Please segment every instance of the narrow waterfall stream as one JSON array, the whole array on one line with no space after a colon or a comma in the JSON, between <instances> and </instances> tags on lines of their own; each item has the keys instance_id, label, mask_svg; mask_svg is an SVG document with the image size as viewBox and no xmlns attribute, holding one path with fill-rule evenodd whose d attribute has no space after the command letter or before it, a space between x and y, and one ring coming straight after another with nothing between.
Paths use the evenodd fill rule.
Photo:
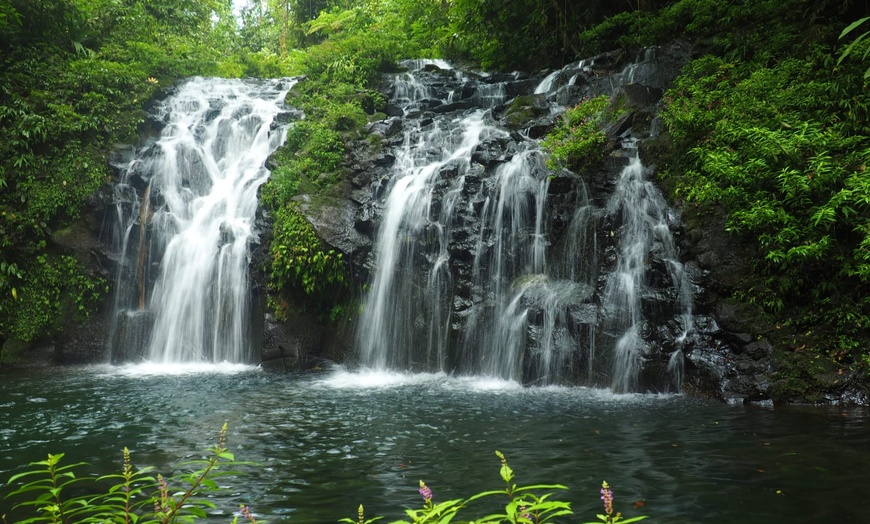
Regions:
<instances>
[{"instance_id":1,"label":"narrow waterfall stream","mask_svg":"<svg viewBox=\"0 0 870 524\"><path fill-rule=\"evenodd\" d=\"M155 362L253 362L250 327L251 295L249 276L249 244L257 238L254 228L258 189L269 176L264 161L286 138L283 100L293 80L254 81L196 78L187 81L155 108L153 118L164 126L158 139L137 151L122 168L123 176L116 188L116 242L121 260L116 284L115 315L110 344L115 358L121 353L126 360L146 359Z\"/></svg>"},{"instance_id":2,"label":"narrow waterfall stream","mask_svg":"<svg viewBox=\"0 0 870 524\"><path fill-rule=\"evenodd\" d=\"M642 312L644 293L650 292L647 284L650 253L654 246L660 250L659 257L675 291L674 312L682 330L679 339L684 339L691 327L692 298L688 280L678 256L667 218L669 210L658 188L646 178L646 169L639 159L634 141L628 141L623 147L632 153L629 164L622 170L606 209L616 222L620 222L620 240L616 268L608 275L604 296L605 325L618 336L614 356L612 387L617 392L637 391L637 382L642 365L641 347L644 343L639 331L645 328ZM673 383L678 391L682 379L680 368L670 364L683 356L678 347L668 360Z\"/></svg>"},{"instance_id":3,"label":"narrow waterfall stream","mask_svg":"<svg viewBox=\"0 0 870 524\"><path fill-rule=\"evenodd\" d=\"M518 80L483 77L454 70L446 61L406 61L407 71L393 76L392 103L402 111L402 143L390 151L396 158L389 176L373 185L381 214L372 257L372 276L364 302L358 340L361 367L366 369L422 371L484 376L538 385L583 383L609 387L618 392L651 390L680 391L683 354L679 347L653 347L644 335L658 328L646 310L655 309L682 341L692 328L692 290L679 259L671 229L678 221L640 163L632 137L625 137L622 152L627 161L604 202L590 199L583 177L550 170L536 138L505 126L503 115L512 97L522 95L556 116L564 110L563 100L577 99L579 77L589 72L592 61L581 61L518 89ZM561 231L555 231L551 218L552 180L559 178L562 186L570 183L573 213ZM651 357L664 361L657 378L642 382L645 364ZM609 77L598 92L611 92Z\"/></svg>"},{"instance_id":4,"label":"narrow waterfall stream","mask_svg":"<svg viewBox=\"0 0 870 524\"><path fill-rule=\"evenodd\" d=\"M403 147L397 153L395 177L391 182L377 244L378 268L371 285L361 323L360 345L365 366L378 369L399 367L425 370L444 369L444 333L450 320L448 303L452 286L448 267L449 255L447 250L457 193L462 189L465 174L471 167L471 153L481 140L498 131L483 122L483 113L477 111L455 122L441 120L424 124L420 122L406 131ZM416 264L417 257L423 257L430 261L422 278L426 285L419 290L417 279L420 269ZM435 183L446 183L449 187L444 201L433 202ZM415 340L415 327L419 322L428 324L422 330L426 340ZM448 171L452 180L447 181L437 175Z\"/></svg>"}]
</instances>

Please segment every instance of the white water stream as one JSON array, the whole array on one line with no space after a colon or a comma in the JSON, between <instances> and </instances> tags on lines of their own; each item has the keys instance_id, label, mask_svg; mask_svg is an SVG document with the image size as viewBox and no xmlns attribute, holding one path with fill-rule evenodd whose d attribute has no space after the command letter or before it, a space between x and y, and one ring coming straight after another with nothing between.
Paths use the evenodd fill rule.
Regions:
<instances>
[{"instance_id":1,"label":"white water stream","mask_svg":"<svg viewBox=\"0 0 870 524\"><path fill-rule=\"evenodd\" d=\"M254 227L258 190L269 174L263 163L286 138L286 126L278 122L286 92L293 86L294 80L254 81L196 78L187 81L157 107L155 118L166 125L155 143L140 151L128 165L118 189L117 223L121 226L121 268L118 279L113 344L140 347L114 347L113 352L135 353L151 362L251 362L249 245L258 237ZM143 197L132 189L144 185Z\"/></svg>"},{"instance_id":2,"label":"white water stream","mask_svg":"<svg viewBox=\"0 0 870 524\"><path fill-rule=\"evenodd\" d=\"M661 194L646 177L646 170L635 154L619 176L609 201L603 208L587 199L585 184L579 181L574 215L569 222L560 257L547 261L551 241L546 212L551 173L535 140L517 140L491 118L489 98L505 99L504 85L473 84L470 89L463 74L432 71L432 65L445 70L447 63L408 62L409 71L396 76L393 103L406 108L451 87L444 79L453 78L456 83L443 102L453 101L458 92L474 92L468 99L481 109L404 119L404 143L397 151L392 177L387 181L382 216L376 238L373 276L365 298L358 341L361 367L370 370L402 370L457 373L542 385L578 382L578 371L585 368L586 378L597 384L607 383L617 392L639 391L640 375L648 349L644 345L644 297L663 285L674 290L674 305L682 340L691 328L691 293L667 221L668 208ZM457 298L456 273L465 262L458 261L453 230L474 216L470 299ZM577 76L588 64L580 61L544 78L533 91L557 106L557 79ZM598 232L605 217L616 226L607 243L615 245L615 267L602 271ZM498 141L511 144L491 170L475 162L476 155ZM666 359L671 391L679 391L682 379L682 352L678 348ZM649 283L653 249L664 264L669 283ZM428 85L423 70L428 67L437 86ZM627 142L624 149L634 151L634 142Z\"/></svg>"},{"instance_id":3,"label":"white water stream","mask_svg":"<svg viewBox=\"0 0 870 524\"><path fill-rule=\"evenodd\" d=\"M639 373L642 366L642 346L641 331L644 327L642 309L643 294L649 291L648 275L651 253L654 243L662 249L659 256L665 265L676 295L676 308L682 329L681 340L691 328L692 298L687 276L679 259L667 219L668 207L660 191L646 176L647 170L640 161L633 141L629 141L622 147L633 153L628 164L622 171L607 207L607 213L616 216L621 224L619 249L616 268L608 277L604 293L605 323L610 331L620 334L615 349L612 380L612 388L618 392L629 392L637 390ZM682 368L673 363L675 359L672 354L671 370L679 375L672 379L677 384L681 383ZM683 356L679 348L674 353Z\"/></svg>"}]
</instances>

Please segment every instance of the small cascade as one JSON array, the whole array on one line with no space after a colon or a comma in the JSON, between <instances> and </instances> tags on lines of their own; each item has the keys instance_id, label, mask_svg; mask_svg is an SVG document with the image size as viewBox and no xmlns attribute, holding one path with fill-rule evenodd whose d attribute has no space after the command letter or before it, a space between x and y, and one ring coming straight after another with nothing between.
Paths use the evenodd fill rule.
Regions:
<instances>
[{"instance_id":1,"label":"small cascade","mask_svg":"<svg viewBox=\"0 0 870 524\"><path fill-rule=\"evenodd\" d=\"M533 94L546 94L553 90L556 81L563 72L562 70L556 70L547 75L536 87Z\"/></svg>"},{"instance_id":2,"label":"small cascade","mask_svg":"<svg viewBox=\"0 0 870 524\"><path fill-rule=\"evenodd\" d=\"M534 95L544 96L554 105L553 109L560 112L575 99L579 84L584 76L589 73L591 67L594 63L594 59L585 59L570 64L549 74L537 84L533 92Z\"/></svg>"},{"instance_id":3,"label":"small cascade","mask_svg":"<svg viewBox=\"0 0 870 524\"><path fill-rule=\"evenodd\" d=\"M640 161L633 140L623 144L623 149L631 153L628 165L622 170L606 209L618 231L617 263L615 268L608 276L603 296L604 326L611 335L617 337L613 359L612 388L618 392L636 391L644 356L647 352L644 347L645 343L641 335L645 328L644 301L660 286L652 287L650 279L658 276L668 278L675 292L674 303L675 313L681 324L682 339L691 327L691 296L687 277L679 260L667 217L669 210L661 192L646 176L647 171ZM676 365L668 364L675 370Z\"/></svg>"},{"instance_id":4,"label":"small cascade","mask_svg":"<svg viewBox=\"0 0 870 524\"><path fill-rule=\"evenodd\" d=\"M414 103L434 97L434 89L428 84L421 81L412 71L420 70L430 66L439 69L450 69L450 65L442 60L434 60L419 59L402 61L401 65L408 68L409 72L398 75L395 80L395 90L393 96L394 102L399 106L407 109Z\"/></svg>"},{"instance_id":5,"label":"small cascade","mask_svg":"<svg viewBox=\"0 0 870 524\"><path fill-rule=\"evenodd\" d=\"M520 309L524 292L538 275L545 275L546 263L544 221L544 202L546 198L549 172L546 168L540 151L532 149L517 154L509 161L499 166L491 178L492 194L485 199L480 214L480 226L473 267L473 288L474 300L477 306L469 320L466 340L463 344L465 367L478 373L499 378L521 380L521 365L525 341L525 311Z\"/></svg>"},{"instance_id":6,"label":"small cascade","mask_svg":"<svg viewBox=\"0 0 870 524\"><path fill-rule=\"evenodd\" d=\"M625 66L620 73L610 77L610 85L612 89L629 84L640 83L652 87L664 88L666 85L656 85L660 82L655 82L658 67L656 63L656 56L657 48L653 46L644 49L640 52L635 61Z\"/></svg>"},{"instance_id":7,"label":"small cascade","mask_svg":"<svg viewBox=\"0 0 870 524\"><path fill-rule=\"evenodd\" d=\"M472 102L481 107L488 108L492 108L506 101L506 88L505 84L501 82L490 84L483 84L479 85L473 97L471 98Z\"/></svg>"},{"instance_id":8,"label":"small cascade","mask_svg":"<svg viewBox=\"0 0 870 524\"><path fill-rule=\"evenodd\" d=\"M462 188L465 175L471 167L471 152L487 136L496 131L484 123L482 112L475 112L456 122L443 120L433 123L416 122L416 126L406 129L403 147L397 152L394 174L386 201L376 249L376 271L364 308L359 341L362 352L362 365L378 369L402 367L425 370L441 370L445 364L444 339L450 316L451 273L446 265L450 257L447 251L457 194ZM447 186L446 198L439 202L432 200L438 185ZM419 340L419 331L426 333L426 340ZM424 267L418 266L420 259L426 260ZM414 329L422 323L426 326L423 330ZM420 354L419 348L425 348L425 354Z\"/></svg>"},{"instance_id":9,"label":"small cascade","mask_svg":"<svg viewBox=\"0 0 870 524\"><path fill-rule=\"evenodd\" d=\"M114 359L145 359L155 362L249 362L253 360L250 331L251 295L249 272L249 245L258 238L254 227L258 190L268 177L265 160L285 140L288 113L282 103L294 80L254 81L195 78L186 82L156 107L153 118L165 126L159 138L137 152L131 160L122 166L122 177L116 188L115 220L117 245L120 259L116 285L115 314L110 343Z\"/></svg>"}]
</instances>

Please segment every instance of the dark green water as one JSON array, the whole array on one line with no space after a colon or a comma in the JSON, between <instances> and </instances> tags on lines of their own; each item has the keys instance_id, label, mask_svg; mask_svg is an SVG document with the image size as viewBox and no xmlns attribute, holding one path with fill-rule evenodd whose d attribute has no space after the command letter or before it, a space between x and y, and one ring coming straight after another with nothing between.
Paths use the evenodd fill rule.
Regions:
<instances>
[{"instance_id":1,"label":"dark green water","mask_svg":"<svg viewBox=\"0 0 870 524\"><path fill-rule=\"evenodd\" d=\"M648 522L675 523L869 522L870 416L866 410L822 408L775 408L732 406L678 396L617 395L583 388L528 389L507 383L439 376L355 375L339 371L302 375L273 374L248 367L174 375L147 374L142 368L95 368L41 370L0 376L0 494L9 491L5 482L27 462L44 459L47 453L65 452L67 461L90 461L101 473L119 471L123 446L129 447L136 465L156 465L161 472L213 445L222 423L229 423L229 446L238 459L263 464L229 483L231 489L218 505L228 512L215 521L230 522L229 514L242 501L268 522L327 523L354 516L361 502L369 513L400 519L403 507L419 505L418 480L424 479L439 501L500 487L495 449L505 452L521 483L558 482L570 487L564 498L573 502L577 517L564 522L590 521L599 510L598 487L605 478L614 488L617 510L650 515ZM12 502L0 501L0 513L8 512ZM635 512L633 503L643 500L645 505Z\"/></svg>"}]
</instances>

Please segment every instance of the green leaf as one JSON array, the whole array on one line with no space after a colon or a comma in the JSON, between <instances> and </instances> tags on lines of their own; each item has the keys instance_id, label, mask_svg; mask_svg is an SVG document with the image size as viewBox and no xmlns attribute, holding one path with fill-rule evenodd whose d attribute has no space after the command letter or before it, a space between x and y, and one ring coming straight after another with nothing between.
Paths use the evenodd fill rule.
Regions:
<instances>
[{"instance_id":1,"label":"green leaf","mask_svg":"<svg viewBox=\"0 0 870 524\"><path fill-rule=\"evenodd\" d=\"M531 490L542 490L553 489L568 490L567 486L562 485L558 484L542 484L538 485L523 486L516 488L513 492L519 492Z\"/></svg>"},{"instance_id":2,"label":"green leaf","mask_svg":"<svg viewBox=\"0 0 870 524\"><path fill-rule=\"evenodd\" d=\"M508 495L508 492L505 490L494 490L492 491L487 491L475 494L467 499L466 498L466 502L473 501L484 497L496 495Z\"/></svg>"},{"instance_id":3,"label":"green leaf","mask_svg":"<svg viewBox=\"0 0 870 524\"><path fill-rule=\"evenodd\" d=\"M852 31L859 26L870 19L870 17L865 17L854 22L845 28L838 37L841 39Z\"/></svg>"},{"instance_id":4,"label":"green leaf","mask_svg":"<svg viewBox=\"0 0 870 524\"><path fill-rule=\"evenodd\" d=\"M648 518L648 516L637 516L639 517L634 517L627 519L623 519L619 521L622 524L628 524L630 523L639 521Z\"/></svg>"},{"instance_id":5,"label":"green leaf","mask_svg":"<svg viewBox=\"0 0 870 524\"><path fill-rule=\"evenodd\" d=\"M862 42L864 38L870 35L870 31L864 33L859 36L851 43L847 46L841 54L836 64L839 65L844 59L850 55L854 47Z\"/></svg>"}]
</instances>

